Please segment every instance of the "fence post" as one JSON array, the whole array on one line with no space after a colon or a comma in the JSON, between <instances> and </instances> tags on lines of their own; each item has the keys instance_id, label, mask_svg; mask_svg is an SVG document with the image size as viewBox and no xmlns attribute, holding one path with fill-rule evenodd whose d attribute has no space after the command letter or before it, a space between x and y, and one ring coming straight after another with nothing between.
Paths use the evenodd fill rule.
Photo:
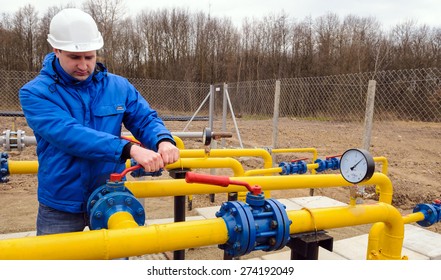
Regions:
<instances>
[{"instance_id":1,"label":"fence post","mask_svg":"<svg viewBox=\"0 0 441 280\"><path fill-rule=\"evenodd\" d=\"M228 106L227 95L227 83L223 83L223 100L222 119L222 131L226 131L226 123ZM224 148L225 148L225 142L226 144L225 138L222 138L221 143L221 147Z\"/></svg>"},{"instance_id":2,"label":"fence post","mask_svg":"<svg viewBox=\"0 0 441 280\"><path fill-rule=\"evenodd\" d=\"M213 123L214 117L215 111L214 113L215 97L215 87L214 85L210 85L210 91L209 108L209 127L212 132L213 130Z\"/></svg>"},{"instance_id":3,"label":"fence post","mask_svg":"<svg viewBox=\"0 0 441 280\"><path fill-rule=\"evenodd\" d=\"M364 131L363 142L362 147L367 150L369 151L372 132L373 119L374 109L374 105L376 86L376 81L374 80L369 80L368 87L366 103L366 107L364 125Z\"/></svg>"},{"instance_id":4,"label":"fence post","mask_svg":"<svg viewBox=\"0 0 441 280\"><path fill-rule=\"evenodd\" d=\"M272 144L272 148L275 149L278 147L278 121L279 117L280 99L280 95L281 89L280 80L277 80L275 86L274 108L273 115L273 129ZM272 153L272 158L273 163L276 162L276 155Z\"/></svg>"}]
</instances>

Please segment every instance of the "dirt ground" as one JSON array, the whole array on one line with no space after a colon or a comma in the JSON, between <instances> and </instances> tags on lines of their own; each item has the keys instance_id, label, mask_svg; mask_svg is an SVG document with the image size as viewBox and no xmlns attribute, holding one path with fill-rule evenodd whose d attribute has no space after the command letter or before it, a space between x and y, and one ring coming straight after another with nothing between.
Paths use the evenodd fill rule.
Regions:
<instances>
[{"instance_id":1,"label":"dirt ground","mask_svg":"<svg viewBox=\"0 0 441 280\"><path fill-rule=\"evenodd\" d=\"M374 157L385 156L388 161L388 175L394 186L393 205L404 214L411 213L417 203L429 203L441 196L441 124L435 123L393 122L395 123L384 123L374 128L370 151ZM361 146L361 126L348 123L332 123L291 119L280 119L279 123L278 148L298 148L311 147L316 148L320 158L343 153L347 149ZM37 186L36 174L11 174L7 183L0 184L0 233L22 232L35 230L35 221L37 210ZM252 120L241 118L237 119L238 129L244 148L259 148L272 146L272 120ZM173 197L149 198L144 200L147 219L169 218L173 216ZM222 251L214 247L202 249L188 249L186 255L186 259L222 259ZM326 196L345 203L349 203L349 189L344 187L315 189L314 195ZM27 136L33 135L23 118L2 117L0 121L0 130L24 130ZM187 216L197 215L195 208L219 205L226 200L226 196L216 195L214 203L210 201L209 195L193 196L193 210L187 209ZM329 232L336 240L368 232L370 225L331 230ZM36 160L35 147L29 146L20 152L16 151L8 152L9 160ZM310 189L274 191L270 194L274 198L284 198L310 196ZM226 147L239 147L239 138L232 122L228 121L227 131L232 133L234 137L225 139ZM239 158L245 170L263 168L261 159L252 158ZM311 158L311 154L288 154L278 154L276 163L297 158L307 157ZM183 139L186 149L203 148L201 140ZM165 122L172 132L181 132L187 122ZM202 121L195 121L190 124L187 131L202 131L208 124ZM364 202L373 202L377 199L373 186L368 186L365 191L373 196ZM440 233L441 227L436 224L426 229ZM214 122L214 131L221 131L222 125L218 120ZM218 174L229 175L229 170L221 169ZM253 253L245 258L254 257Z\"/></svg>"}]
</instances>

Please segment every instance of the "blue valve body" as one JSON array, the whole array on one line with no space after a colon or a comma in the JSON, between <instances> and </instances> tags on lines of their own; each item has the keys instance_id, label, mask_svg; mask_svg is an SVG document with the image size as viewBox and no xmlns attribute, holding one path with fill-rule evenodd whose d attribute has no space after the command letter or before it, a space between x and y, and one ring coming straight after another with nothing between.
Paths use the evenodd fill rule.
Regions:
<instances>
[{"instance_id":1,"label":"blue valve body","mask_svg":"<svg viewBox=\"0 0 441 280\"><path fill-rule=\"evenodd\" d=\"M289 228L291 223L287 216L284 205L277 201L272 199L265 200L263 194L255 195L248 192L245 203L238 201L232 201L223 203L220 209L216 214L217 217L222 217L227 225L229 238L227 243L219 245L219 248L225 250L229 256L235 257L244 255L256 250L271 251L281 249L286 245L290 238Z\"/></svg>"},{"instance_id":2,"label":"blue valve body","mask_svg":"<svg viewBox=\"0 0 441 280\"><path fill-rule=\"evenodd\" d=\"M314 164L315 163L319 165L316 169L317 172L322 172L330 169L332 170L336 170L340 169L340 159L335 157L331 157L324 160L320 159L315 160Z\"/></svg>"},{"instance_id":3,"label":"blue valve body","mask_svg":"<svg viewBox=\"0 0 441 280\"><path fill-rule=\"evenodd\" d=\"M307 165L305 161L299 161L295 162L282 162L278 165L282 168L282 171L278 174L282 175L299 174L303 174L307 172Z\"/></svg>"},{"instance_id":4,"label":"blue valve body","mask_svg":"<svg viewBox=\"0 0 441 280\"><path fill-rule=\"evenodd\" d=\"M413 213L418 212L422 212L424 215L425 219L421 221L418 221L417 224L424 227L428 227L440 221L441 217L441 204L435 202L431 204L419 204L413 209Z\"/></svg>"},{"instance_id":5,"label":"blue valve body","mask_svg":"<svg viewBox=\"0 0 441 280\"><path fill-rule=\"evenodd\" d=\"M141 226L145 224L145 212L143 207L133 194L124 186L124 181L118 182L107 182L107 184L96 189L91 195L88 200L87 209L90 219L90 229L95 230L106 228L108 228L108 220L115 213L123 211L130 213L133 217L137 224Z\"/></svg>"}]
</instances>

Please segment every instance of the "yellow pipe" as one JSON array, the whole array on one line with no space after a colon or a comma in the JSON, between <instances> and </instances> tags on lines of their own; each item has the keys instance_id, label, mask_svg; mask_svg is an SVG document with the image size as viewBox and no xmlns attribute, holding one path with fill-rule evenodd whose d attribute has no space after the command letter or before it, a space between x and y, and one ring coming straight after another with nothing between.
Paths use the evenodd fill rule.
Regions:
<instances>
[{"instance_id":1,"label":"yellow pipe","mask_svg":"<svg viewBox=\"0 0 441 280\"><path fill-rule=\"evenodd\" d=\"M322 174L318 175L286 176L250 176L234 178L236 180L242 180L253 185L259 185L265 190L311 188L345 186L351 186L338 174ZM126 186L134 193L136 197L153 197L183 195L203 194L220 193L225 191L216 186L199 184L195 185L189 185L182 181L178 180L157 180L153 181L125 181ZM183 159L167 167L177 168L190 167L204 168L220 167L221 163L228 167L232 168L236 176L241 175L245 175L243 168L237 160L216 158L205 161L194 159ZM390 180L386 175L376 172L371 179L362 184L376 184L379 188L380 202L391 203L393 190ZM29 162L23 161L9 161L8 165L13 168L11 174L22 174L19 172L28 172L38 170L38 161ZM228 192L239 192L244 191L243 187L230 186Z\"/></svg>"},{"instance_id":2,"label":"yellow pipe","mask_svg":"<svg viewBox=\"0 0 441 280\"><path fill-rule=\"evenodd\" d=\"M381 162L382 164L382 170L381 172L386 175L387 175L388 169L388 162L386 157L374 157L374 162ZM376 193L378 194L380 192L379 187L380 186L376 186Z\"/></svg>"},{"instance_id":3,"label":"yellow pipe","mask_svg":"<svg viewBox=\"0 0 441 280\"><path fill-rule=\"evenodd\" d=\"M176 147L181 150L186 148L185 147L183 140L180 137L173 135L174 141L175 139Z\"/></svg>"},{"instance_id":4,"label":"yellow pipe","mask_svg":"<svg viewBox=\"0 0 441 280\"><path fill-rule=\"evenodd\" d=\"M404 225L403 220L398 210L389 204L380 202L377 204L352 206L326 208L321 208L305 210L301 210L298 214L294 212L288 212L288 218L293 221L290 229L290 233L298 233L325 229L336 228L381 222L385 225L380 239L378 242L378 250L373 250L376 252L370 252L369 259L393 259L397 260L402 259L401 253L404 236ZM368 248L372 247L370 244Z\"/></svg>"},{"instance_id":5,"label":"yellow pipe","mask_svg":"<svg viewBox=\"0 0 441 280\"><path fill-rule=\"evenodd\" d=\"M109 229L117 229L134 228L138 227L138 225L131 214L128 212L124 211L120 211L113 214L109 217L108 221L108 225L107 225Z\"/></svg>"},{"instance_id":6,"label":"yellow pipe","mask_svg":"<svg viewBox=\"0 0 441 280\"><path fill-rule=\"evenodd\" d=\"M403 222L406 224L414 223L415 222L422 221L426 218L425 217L423 213L424 212L414 212L416 213L412 213L405 216L403 216Z\"/></svg>"},{"instance_id":7,"label":"yellow pipe","mask_svg":"<svg viewBox=\"0 0 441 280\"><path fill-rule=\"evenodd\" d=\"M249 176L266 175L270 175L275 173L279 173L282 172L282 168L278 167L272 167L274 168L260 169L256 169L245 171L244 176Z\"/></svg>"},{"instance_id":8,"label":"yellow pipe","mask_svg":"<svg viewBox=\"0 0 441 280\"><path fill-rule=\"evenodd\" d=\"M209 154L205 153L205 150L201 149L189 150L184 149L180 151L180 158L195 158L218 157L239 157L248 156L261 157L264 161L264 168L268 168L272 167L272 159L270 155L266 150L262 149L212 149ZM28 174L37 173L38 169L38 161L8 161L8 166L10 174ZM130 167L130 160L126 160L126 168ZM175 168L173 167L177 165L176 164L166 166L167 169ZM234 165L233 169L238 169L237 163L233 163ZM177 143L180 141L179 137L173 136L177 139L179 139ZM210 168L217 168L214 166ZM239 168L243 170L243 167Z\"/></svg>"},{"instance_id":9,"label":"yellow pipe","mask_svg":"<svg viewBox=\"0 0 441 280\"><path fill-rule=\"evenodd\" d=\"M99 230L12 239L0 240L0 259L111 259L199 247L226 243L228 239L228 230L223 219L221 218L137 227L133 227L129 220L129 228L120 228L125 219L132 220L123 214L116 219L110 223L118 229ZM404 234L404 228L403 221L398 211L393 206L383 203L378 204L311 209L296 210L287 212L288 218L294 222L290 226L290 234L317 230L344 227L379 222L387 224L383 238L384 242L379 246L378 259L401 259L401 251Z\"/></svg>"},{"instance_id":10,"label":"yellow pipe","mask_svg":"<svg viewBox=\"0 0 441 280\"><path fill-rule=\"evenodd\" d=\"M9 174L34 174L38 172L38 168L39 166L38 161L13 161L9 160L8 163ZM126 168L132 167L131 166L131 162L132 161L128 160L125 163Z\"/></svg>"},{"instance_id":11,"label":"yellow pipe","mask_svg":"<svg viewBox=\"0 0 441 280\"><path fill-rule=\"evenodd\" d=\"M22 174L37 173L38 171L38 161L8 161L8 165L9 173L12 174Z\"/></svg>"},{"instance_id":12,"label":"yellow pipe","mask_svg":"<svg viewBox=\"0 0 441 280\"><path fill-rule=\"evenodd\" d=\"M271 174L276 173L280 173L282 172L282 168L280 167L273 167L275 168L261 169L257 169L245 171L245 176L253 176ZM307 169L312 171L316 169L320 166L317 164L307 164Z\"/></svg>"},{"instance_id":13,"label":"yellow pipe","mask_svg":"<svg viewBox=\"0 0 441 280\"><path fill-rule=\"evenodd\" d=\"M369 235L367 251L367 258L374 258L379 250L380 245L379 245L382 241L382 234L384 230L385 226L385 224L381 222L379 222L374 224L371 228L369 232ZM407 224L424 220L425 218L424 214L421 212L415 212L402 217L403 223L403 224Z\"/></svg>"},{"instance_id":14,"label":"yellow pipe","mask_svg":"<svg viewBox=\"0 0 441 280\"><path fill-rule=\"evenodd\" d=\"M192 221L123 229L99 230L21 238L4 240L0 240L0 259L16 260L21 259L39 260L50 259L112 259L177 250L206 246L225 243L228 239L228 232L224 221L220 218L206 220Z\"/></svg>"},{"instance_id":15,"label":"yellow pipe","mask_svg":"<svg viewBox=\"0 0 441 280\"><path fill-rule=\"evenodd\" d=\"M388 161L386 157L373 157L375 163L376 162L381 162L382 164L382 171L381 171L382 173L387 175L388 169Z\"/></svg>"},{"instance_id":16,"label":"yellow pipe","mask_svg":"<svg viewBox=\"0 0 441 280\"><path fill-rule=\"evenodd\" d=\"M373 224L369 232L368 239L368 243L366 253L366 259L374 258L377 254L380 248L380 244L383 242L381 240L383 236L383 232L386 225L382 222L378 222Z\"/></svg>"},{"instance_id":17,"label":"yellow pipe","mask_svg":"<svg viewBox=\"0 0 441 280\"><path fill-rule=\"evenodd\" d=\"M244 170L242 166L238 160L231 158L181 158L176 162L165 167L169 170L174 169L191 168L189 169L198 168L229 168L233 170L235 176L243 176Z\"/></svg>"},{"instance_id":18,"label":"yellow pipe","mask_svg":"<svg viewBox=\"0 0 441 280\"><path fill-rule=\"evenodd\" d=\"M243 186L230 185L229 187L224 188L208 184L188 184L182 179L173 180L137 181L126 181L125 186L138 198L148 197L177 196L196 194L210 194L230 192L237 192L246 191ZM291 189L320 188L353 186L349 183L339 174L325 174L313 175L309 174L300 176L257 176L231 177L230 179L238 181L244 181L251 185L258 185L265 191ZM390 179L382 173L377 172L368 180L358 185L371 185L376 184L380 186L380 192L379 201L386 203L391 204L392 200L393 188Z\"/></svg>"},{"instance_id":19,"label":"yellow pipe","mask_svg":"<svg viewBox=\"0 0 441 280\"><path fill-rule=\"evenodd\" d=\"M261 149L211 149L208 154L202 149L187 149L185 150L180 150L180 154L181 158L192 158L215 157L261 157L264 161L264 168L272 168L272 158L268 151Z\"/></svg>"}]
</instances>

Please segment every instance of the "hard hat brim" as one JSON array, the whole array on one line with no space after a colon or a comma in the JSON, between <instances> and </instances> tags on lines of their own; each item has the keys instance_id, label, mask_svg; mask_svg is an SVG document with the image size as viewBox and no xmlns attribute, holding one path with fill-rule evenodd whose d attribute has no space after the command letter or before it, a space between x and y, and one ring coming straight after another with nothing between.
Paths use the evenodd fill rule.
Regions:
<instances>
[{"instance_id":1,"label":"hard hat brim","mask_svg":"<svg viewBox=\"0 0 441 280\"><path fill-rule=\"evenodd\" d=\"M102 37L100 36L96 42L80 43L66 42L65 40L64 42L55 40L49 33L47 40L53 48L71 52L85 52L89 51L98 50L102 48L104 44L103 41Z\"/></svg>"}]
</instances>

